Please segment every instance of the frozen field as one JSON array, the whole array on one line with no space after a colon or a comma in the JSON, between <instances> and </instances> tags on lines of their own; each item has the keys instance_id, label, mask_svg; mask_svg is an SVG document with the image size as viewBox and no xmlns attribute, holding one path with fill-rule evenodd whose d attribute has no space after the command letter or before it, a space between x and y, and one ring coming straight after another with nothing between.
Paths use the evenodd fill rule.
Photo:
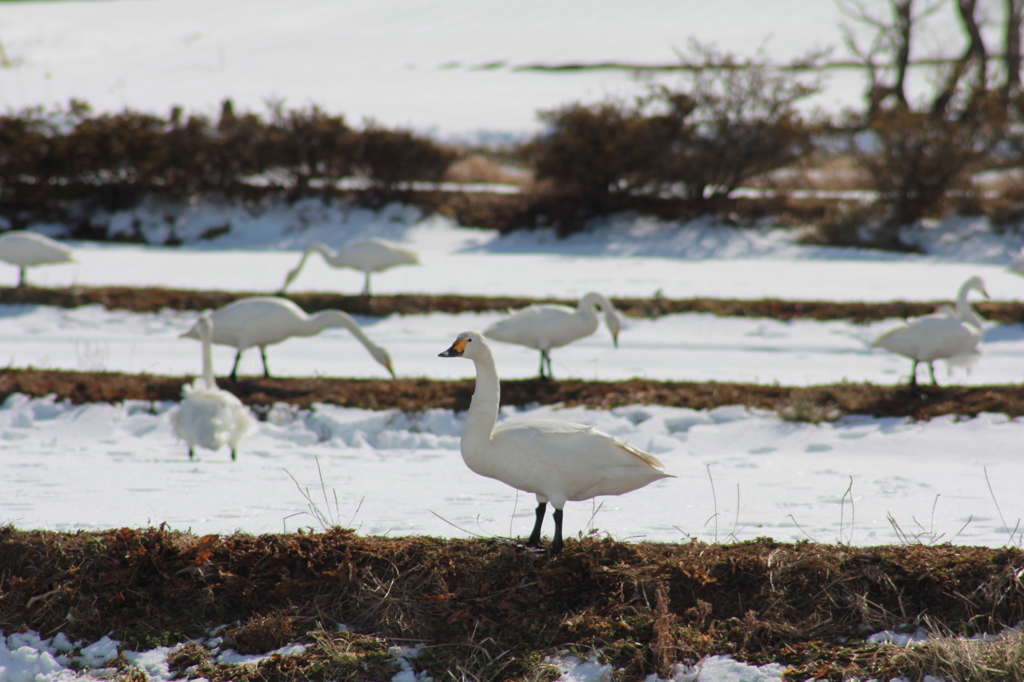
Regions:
<instances>
[{"instance_id":1,"label":"frozen field","mask_svg":"<svg viewBox=\"0 0 1024 682\"><path fill-rule=\"evenodd\" d=\"M642 86L628 71L537 72L519 66L601 62L674 63L690 36L748 57L760 44L777 61L841 42L837 5L822 0L622 3L530 0L506 5L455 0L397 2L112 0L4 3L0 29L7 65L0 69L0 98L8 108L62 104L77 96L104 112L129 107L166 116L173 104L214 116L223 98L263 114L268 98L295 108L316 103L358 125L366 117L451 139L520 140L540 129L536 110L637 92ZM136 220L152 243L179 236L186 248L77 245L77 264L35 269L29 277L37 286L124 285L274 292L307 244L321 240L335 247L367 235L391 238L419 251L424 265L374 276L375 292L578 297L594 289L610 296L724 297L886 301L951 299L964 278L981 274L994 300L1024 296L1024 280L1002 270L1022 242L1017 233L994 236L981 220L953 219L916 235L927 256L802 247L789 232L733 229L701 221L679 226L626 216L593 225L592 232L562 241L545 232L498 237L393 205L377 213L309 200L252 215L234 207L148 206L114 216L113 225L127 231ZM273 532L320 526L312 511L365 534L523 536L531 528L534 500L467 470L457 450L463 415L444 411L408 414L319 406L305 412L276 407L240 449L239 459L202 450L191 463L169 428L169 404L72 405L14 395L0 407L0 523L62 531L166 524L198 533ZM610 412L537 407L501 416L552 416L586 422L656 453L676 476L624 496L566 506L566 536L590 532L623 540L728 541L758 537L865 545L911 542L1020 547L1023 423L993 414L923 423L854 417L823 425L798 424L735 406L706 412L636 405ZM909 362L867 348L868 341L900 320L864 325L676 315L654 321L630 319L615 351L606 330L553 354L556 377L718 380L803 385L839 381L905 382ZM165 311L154 315L10 305L0 309L0 361L3 365L176 374L199 371L199 344L176 338L196 316ZM472 363L436 358L465 327L484 327L500 315L433 315L361 319L370 337L391 351L399 375L444 378L471 377ZM270 348L271 369L280 375L383 376L367 354L343 331ZM0 638L0 681L69 679L69 644L27 632ZM938 368L940 382L1001 383L1024 380L1024 327L987 325L983 357L970 375ZM362 275L334 270L313 259L290 289L359 292ZM702 662L701 681L779 680L778 664L756 669L715 656ZM813 103L832 110L858 101L862 84L851 71L835 71ZM536 352L494 343L500 375L522 378L536 373ZM166 650L125 654L152 679L167 679ZM958 32L949 14L936 16L921 47L933 51ZM563 680L597 682L608 669L566 664ZM80 653L95 668L118 649L106 638ZM213 242L198 242L198 234L227 225L231 231ZM232 351L215 351L217 373L227 372ZM15 283L15 269L0 266L0 287ZM255 355L243 361L242 373L259 371ZM34 229L60 235L64 225L35 225ZM694 680L698 671L681 669L677 680Z\"/></svg>"},{"instance_id":2,"label":"frozen field","mask_svg":"<svg viewBox=\"0 0 1024 682\"><path fill-rule=\"evenodd\" d=\"M300 413L278 408L242 446L240 460L202 450L191 463L169 428L167 404L73 406L12 396L0 412L0 477L7 482L0 519L20 526L70 530L158 524L202 532L272 532L317 522L300 514L306 505L290 475L320 496L319 462L336 520L367 533L519 536L527 531L534 500L469 472L457 451L462 415L439 411L416 415L320 407ZM590 423L659 455L678 479L662 481L623 497L568 505L567 528L621 538L666 541L768 537L875 544L903 541L903 534L925 533L924 539L999 546L1020 540L1013 528L1024 509L1006 482L1020 479L1020 423L998 415L915 424L893 419L853 418L822 426L789 423L736 406L703 413L656 406L610 412L535 408L529 414L553 414ZM886 271L886 298L949 298L967 273L982 273L994 297L1009 299L1024 281L1003 271L1005 251L977 257L978 241L964 240L960 254L926 257L800 247L782 232L745 232L699 224L669 228L659 256L622 257L651 248L643 220L559 242L542 233L498 237L394 207L377 214L354 210L346 221L294 229L296 207L254 231L229 234L200 248L81 247L78 264L38 268L29 275L37 282L107 284L117 277L139 285L181 285L229 289L248 276L245 288L272 290L307 242L323 239L337 245L382 223L421 254L423 266L398 268L374 277L375 290L574 296L594 287L612 295L644 295L615 265L645 260L646 286L690 296L682 280L693 267L706 267L702 295L754 297L779 292L805 292L797 298L824 298L825 283L851 300L879 298L879 277L859 274L874 268ZM683 315L628 320L615 350L606 329L553 353L556 377L609 380L631 378L737 381L802 385L846 381L906 382L909 361L868 347L870 340L900 320L864 324ZM93 306L68 310L39 306L9 306L0 311L0 361L10 365L179 375L199 372L199 343L177 336L192 324L196 313L136 314ZM502 314L429 314L360 319L371 338L390 350L399 376L451 379L473 377L472 363L437 357L464 328L484 328ZM280 376L384 377L383 371L347 332L332 329L316 337L290 340L267 351L271 369ZM991 324L986 331L985 354L970 373L938 367L941 382L1006 383L1024 376L1024 328ZM332 270L314 259L296 282L296 288L359 289L359 273ZM520 378L536 375L539 355L531 349L494 343L500 376ZM234 350L215 346L214 362L219 375L228 373ZM260 372L258 354L251 350L240 367L243 374ZM829 269L828 280L809 282L813 268ZM487 273L490 289L466 273Z\"/></svg>"}]
</instances>

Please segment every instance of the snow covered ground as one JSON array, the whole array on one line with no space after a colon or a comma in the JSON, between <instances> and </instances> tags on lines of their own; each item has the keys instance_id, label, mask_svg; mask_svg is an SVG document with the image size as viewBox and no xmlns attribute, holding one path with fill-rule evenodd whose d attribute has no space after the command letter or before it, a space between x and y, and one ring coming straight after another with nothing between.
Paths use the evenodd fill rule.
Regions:
<instances>
[{"instance_id":1,"label":"snow covered ground","mask_svg":"<svg viewBox=\"0 0 1024 682\"><path fill-rule=\"evenodd\" d=\"M367 117L449 137L520 137L538 130L536 112L576 100L597 101L609 96L637 93L643 85L630 72L609 70L548 73L521 69L525 66L617 62L636 64L677 64L693 38L748 57L761 45L770 58L784 62L816 48L834 48L833 59L845 58L837 4L823 0L778 0L768 3L746 0L647 0L626 4L609 0L525 0L512 4L479 3L472 0L394 0L390 2L313 0L285 3L273 0L165 0L92 2L80 0L54 7L42 2L5 3L0 36L9 66L0 69L0 100L10 107L63 104L75 96L103 111L128 107L166 115L174 104L213 115L227 96L239 107L263 113L267 99L282 99L296 108L313 102L358 122ZM931 56L961 41L961 31L952 10L945 6L923 26L918 56ZM826 91L810 103L833 111L858 102L864 83L854 70L841 69L828 74ZM675 83L679 76L662 74L657 79ZM912 74L912 94L919 76Z\"/></svg>"},{"instance_id":2,"label":"snow covered ground","mask_svg":"<svg viewBox=\"0 0 1024 682\"><path fill-rule=\"evenodd\" d=\"M165 115L174 104L212 114L226 96L240 108L262 111L267 98L283 98L290 108L315 102L356 122L366 116L451 138L521 138L539 129L535 111L578 100L593 101L640 87L630 74L603 70L553 74L515 69L527 64L608 61L672 63L690 35L747 56L761 43L775 60L840 42L836 5L819 0L622 3L530 0L506 5L457 0L375 2L196 0L4 3L0 31L6 64L0 71L0 100L12 108L85 99L101 111L132 107ZM982 220L954 219L916 235L927 256L804 247L778 231L737 231L703 221L678 226L625 216L594 225L591 233L560 241L545 232L498 237L393 206L377 213L311 201L250 214L236 207L148 206L113 216L114 229L128 230L136 220L154 244L175 233L187 248L77 245L78 264L34 269L29 276L35 285L146 285L274 292L309 242L342 243L369 235L393 238L421 252L424 264L374 276L374 291L575 297L596 289L610 296L724 297L853 300L949 300L967 276L982 274L993 299L1019 299L1024 280L1002 271L1021 236L991 234ZM308 412L276 408L231 463L226 450L189 460L167 425L170 404L73 405L13 395L0 408L0 521L25 528L88 529L167 524L199 533L273 532L320 524L310 509L363 533L521 536L529 530L533 500L465 468L457 448L462 416L439 410L413 415L318 406ZM626 496L567 506L566 535L591 532L626 540L733 540L762 536L860 545L909 542L1020 546L1021 422L994 415L916 423L856 417L816 427L737 407L701 412L653 406L603 412L540 406L502 416L553 416L587 422L657 453L675 475ZM615 351L605 331L554 354L556 376L609 379L629 377L736 380L799 385L846 380L905 381L906 361L866 349L866 342L899 320L867 325L716 318L681 314L654 321L630 320ZM195 315L11 306L0 309L0 364L180 374L199 371L198 344L176 338ZM369 335L390 350L401 376L470 377L471 363L435 357L463 328L487 326L498 314L474 316L433 315L362 319ZM271 368L283 375L381 376L377 367L346 333L332 332L270 349ZM19 632L0 643L0 680L59 679L72 651L101 666L115 645L104 640L83 652L66 642ZM1024 377L1024 328L988 325L983 360L957 383L1010 383ZM360 274L335 271L312 260L291 290L359 291ZM700 680L778 679L779 666L756 670L716 657L703 662ZM833 110L859 99L861 84L853 73L838 71L816 103ZM495 343L499 370L504 377L531 376L538 365L535 352ZM955 24L938 15L921 49L949 43ZM597 680L600 666L567 662L564 679ZM153 679L166 675L159 650L135 657ZM211 243L196 241L204 231L227 224L231 231ZM15 269L0 266L0 286L15 283ZM228 369L230 351L216 351L218 372ZM36 225L34 229L59 235L62 225ZM255 358L246 359L241 371L258 372ZM694 680L695 670L681 670L677 679Z\"/></svg>"},{"instance_id":3,"label":"snow covered ground","mask_svg":"<svg viewBox=\"0 0 1024 682\"><path fill-rule=\"evenodd\" d=\"M78 407L14 396L0 410L0 477L7 482L0 517L19 526L64 529L168 524L198 532L275 532L302 524L303 499L289 476L318 489L317 461L324 472L325 487L340 497L337 519L368 533L522 535L534 502L500 484L478 478L465 468L457 451L462 415L436 411L415 415L322 407L303 413L278 408L244 444L239 462L205 451L192 463L170 431L166 404L89 405ZM1019 480L1016 450L1022 424L999 415L916 424L890 419L851 418L825 425L795 424L736 406L705 413L656 406L607 412L539 407L523 414L560 416L589 423L656 453L680 479L662 481L622 498L569 506L567 525L575 531L665 541L767 537L874 544L902 541L901 532L926 532L927 538L996 546L1016 541L994 510L999 504L1011 529L1024 510L1013 493L985 483ZM953 294L964 274L983 272L995 297L1007 298L1024 280L1002 270L1006 252L974 260L799 247L782 231L762 233L696 225L668 228L661 257L620 255L643 250L649 224L610 225L562 242L542 232L501 237L393 206L379 213L353 209L345 219L295 230L297 207L264 215L261 230L231 232L221 238L231 251L218 251L219 241L188 248L80 246L78 264L38 267L32 281L110 283L110 277L139 283L229 288L256 273L269 291L310 241L324 239L336 246L383 223L421 253L423 266L398 268L375 277L377 290L480 293L467 273L489 273L496 293L572 296L593 287L614 295L640 294L615 266L644 260L650 285L684 295L676 274L709 261L689 252L708 237L718 255L703 294L720 297L737 276L823 299L807 272L830 267L829 285L856 301L880 292L878 276L862 277L864 270L888 269L888 290L931 299ZM872 324L725 318L688 313L650 320L628 319L616 350L605 330L553 353L556 376L609 380L628 378L747 381L799 385L846 381L905 382L910 362L867 345L899 319ZM138 314L92 307L68 310L23 304L0 309L0 361L15 366L180 374L199 372L199 344L177 336L194 322L196 313ZM502 313L456 315L438 314L360 318L368 335L390 351L400 376L452 379L473 377L472 362L437 358L461 330L486 327ZM313 375L383 377L383 371L346 331L330 330L316 337L289 340L267 351L272 371L281 376ZM990 324L984 354L971 373L938 371L944 382L1003 383L1024 376L1024 328ZM500 376L527 377L537 374L537 351L494 343ZM357 290L361 276L311 262L295 285ZM213 363L221 376L229 370L234 350L216 346ZM257 352L250 351L240 367L243 374L261 371ZM227 475L235 492L214 495ZM110 481L121 481L116 499L110 499ZM976 240L966 240L962 251L976 251ZM594 278L583 286L576 280L586 272ZM916 278L937 283L930 291ZM729 293L755 295L754 288Z\"/></svg>"}]
</instances>

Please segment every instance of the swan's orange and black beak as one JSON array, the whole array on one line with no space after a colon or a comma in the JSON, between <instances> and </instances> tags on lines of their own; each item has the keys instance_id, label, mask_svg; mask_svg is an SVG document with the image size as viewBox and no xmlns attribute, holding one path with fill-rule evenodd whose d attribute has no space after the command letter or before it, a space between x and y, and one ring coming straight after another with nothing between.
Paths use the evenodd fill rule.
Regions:
<instances>
[{"instance_id":1,"label":"swan's orange and black beak","mask_svg":"<svg viewBox=\"0 0 1024 682\"><path fill-rule=\"evenodd\" d=\"M463 355L465 348L468 343L468 339L457 339L449 349L439 354L439 357L460 357Z\"/></svg>"}]
</instances>

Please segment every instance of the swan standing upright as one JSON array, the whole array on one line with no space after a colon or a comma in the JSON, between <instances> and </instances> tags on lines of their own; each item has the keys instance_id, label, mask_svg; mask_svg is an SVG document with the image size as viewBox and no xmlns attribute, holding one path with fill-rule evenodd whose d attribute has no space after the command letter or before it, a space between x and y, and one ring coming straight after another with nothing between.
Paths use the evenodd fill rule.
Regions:
<instances>
[{"instance_id":1,"label":"swan standing upright","mask_svg":"<svg viewBox=\"0 0 1024 682\"><path fill-rule=\"evenodd\" d=\"M195 380L193 384L184 386L182 403L171 416L172 425L177 435L189 445L189 459L193 459L195 445L214 451L226 444L231 447L231 459L235 461L239 440L256 429L256 421L236 396L217 387L212 368L212 330L213 324L209 315L202 315L195 326L202 342L202 363L203 375Z\"/></svg>"},{"instance_id":2,"label":"swan standing upright","mask_svg":"<svg viewBox=\"0 0 1024 682\"><path fill-rule=\"evenodd\" d=\"M920 362L927 363L932 384L937 385L933 364L935 360L956 358L974 351L982 339L982 320L973 309L967 299L969 292L973 290L988 298L983 281L980 277L974 276L967 279L959 289L955 306L955 315L949 315L942 311L915 319L880 336L871 344L871 348L882 348L913 360L910 385L917 386L917 367Z\"/></svg>"},{"instance_id":3,"label":"swan standing upright","mask_svg":"<svg viewBox=\"0 0 1024 682\"><path fill-rule=\"evenodd\" d=\"M19 287L26 285L26 268L41 265L74 262L72 249L43 235L28 231L10 231L0 236L0 260L19 267Z\"/></svg>"},{"instance_id":4,"label":"swan standing upright","mask_svg":"<svg viewBox=\"0 0 1024 682\"><path fill-rule=\"evenodd\" d=\"M540 351L540 378L552 378L550 349L564 346L577 340L593 334L598 328L598 308L604 313L606 325L611 333L616 349L618 335L621 330L621 318L608 299L600 293L592 292L581 298L576 309L558 305L532 305L518 311L486 328L483 333L489 338L497 341L526 346Z\"/></svg>"},{"instance_id":5,"label":"swan standing upright","mask_svg":"<svg viewBox=\"0 0 1024 682\"><path fill-rule=\"evenodd\" d=\"M243 351L254 346L260 349L265 377L270 377L265 350L267 346L278 343L295 336L313 336L330 327L345 327L367 349L375 360L387 369L391 376L395 377L390 357L386 350L372 342L365 334L354 319L345 312L337 310L324 310L310 316L290 300L276 297L251 297L238 300L213 312L211 316L213 324L212 343L235 347L237 352L230 376L233 380L237 379L238 364ZM198 323L180 337L199 338Z\"/></svg>"},{"instance_id":6,"label":"swan standing upright","mask_svg":"<svg viewBox=\"0 0 1024 682\"><path fill-rule=\"evenodd\" d=\"M319 253L328 265L335 268L350 268L362 271L365 275L364 286L361 295L370 297L370 275L374 272L380 272L399 265L420 263L418 254L391 241L376 238L348 244L337 252L322 243L315 243L307 248L297 266L287 273L281 292L297 277L310 254Z\"/></svg>"},{"instance_id":7,"label":"swan standing upright","mask_svg":"<svg viewBox=\"0 0 1024 682\"><path fill-rule=\"evenodd\" d=\"M585 500L600 495L618 495L635 490L661 478L672 477L657 457L585 425L557 420L519 419L496 425L500 399L500 384L492 352L484 336L480 332L468 331L460 334L450 348L438 355L442 357L461 357L473 360L476 371L476 385L461 435L461 452L466 465L477 474L499 480L517 489L535 494L538 502L535 525L527 544L535 548L540 545L542 523L548 501L554 506L555 532L551 548L554 554L564 547L562 535L563 508L567 501Z\"/></svg>"}]
</instances>

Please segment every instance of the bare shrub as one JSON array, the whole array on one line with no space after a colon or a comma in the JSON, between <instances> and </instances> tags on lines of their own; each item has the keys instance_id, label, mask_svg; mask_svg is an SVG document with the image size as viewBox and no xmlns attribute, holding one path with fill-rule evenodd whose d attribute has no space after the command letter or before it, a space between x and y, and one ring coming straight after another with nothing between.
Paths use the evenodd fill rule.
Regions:
<instances>
[{"instance_id":1,"label":"bare shrub","mask_svg":"<svg viewBox=\"0 0 1024 682\"><path fill-rule=\"evenodd\" d=\"M328 114L315 105L306 109L285 111L281 102L272 105L272 117L266 133L267 154L269 165L282 171L289 180L293 196L307 195L312 180L317 179L332 183L353 174L357 163L360 149L359 137L346 124L343 116Z\"/></svg>"},{"instance_id":2,"label":"bare shrub","mask_svg":"<svg viewBox=\"0 0 1024 682\"><path fill-rule=\"evenodd\" d=\"M663 162L656 172L657 181L665 185L680 185L687 198L693 201L713 203L729 195L742 184L757 176L794 164L813 150L812 128L796 109L796 104L820 90L820 84L808 78L804 70L771 68L763 54L744 59L695 43L691 49L704 66L694 71L689 82L680 88L655 87L647 99L647 105L673 119L685 118L685 135L665 140ZM809 66L816 57L809 56L800 62ZM682 127L663 127L658 129L671 133Z\"/></svg>"},{"instance_id":3,"label":"bare shrub","mask_svg":"<svg viewBox=\"0 0 1024 682\"><path fill-rule=\"evenodd\" d=\"M453 149L435 142L429 138L418 136L407 130L389 130L371 122L358 136L358 160L356 164L359 174L370 181L369 196L373 203L380 203L398 198L409 191L413 181L440 182L451 165L459 158L459 154Z\"/></svg>"},{"instance_id":4,"label":"bare shrub","mask_svg":"<svg viewBox=\"0 0 1024 682\"><path fill-rule=\"evenodd\" d=\"M534 216L548 218L564 235L581 229L591 217L626 209L664 209L668 200L679 215L714 209L745 181L797 162L813 148L812 129L797 112L795 104L818 89L796 70L773 70L762 57L744 60L697 45L693 47L701 61L688 82L679 87L651 86L645 96L632 103L609 101L593 105L573 104L540 114L549 129L527 146L539 180L553 183L535 194Z\"/></svg>"}]
</instances>

